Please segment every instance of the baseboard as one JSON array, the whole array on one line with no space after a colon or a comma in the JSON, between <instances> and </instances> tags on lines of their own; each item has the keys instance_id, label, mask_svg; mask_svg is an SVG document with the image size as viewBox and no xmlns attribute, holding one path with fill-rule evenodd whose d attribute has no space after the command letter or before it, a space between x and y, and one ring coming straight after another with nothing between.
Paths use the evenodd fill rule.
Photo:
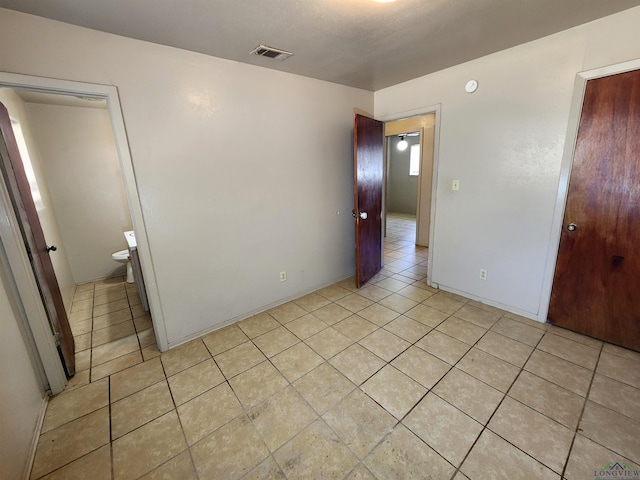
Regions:
<instances>
[{"instance_id":1,"label":"baseboard","mask_svg":"<svg viewBox=\"0 0 640 480\"><path fill-rule=\"evenodd\" d=\"M29 453L28 460L25 466L25 470L23 476L23 480L29 480L31 473L36 453L40 435L42 428L48 404L50 398L48 391L44 396L40 413L34 431Z\"/></svg>"}]
</instances>

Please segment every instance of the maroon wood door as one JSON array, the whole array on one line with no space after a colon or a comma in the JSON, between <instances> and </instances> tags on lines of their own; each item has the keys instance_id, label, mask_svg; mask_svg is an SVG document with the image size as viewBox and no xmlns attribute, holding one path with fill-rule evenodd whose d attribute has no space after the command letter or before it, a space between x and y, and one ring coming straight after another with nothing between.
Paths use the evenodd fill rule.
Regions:
<instances>
[{"instance_id":1,"label":"maroon wood door","mask_svg":"<svg viewBox=\"0 0 640 480\"><path fill-rule=\"evenodd\" d=\"M73 376L75 372L74 341L53 266L50 257L50 252L40 222L29 184L11 125L11 121L6 107L0 103L0 128L1 132L0 151L2 158L0 164L3 176L8 188L16 215L19 221L25 245L48 317L53 330L52 334L56 335L59 343L58 347L64 362L65 369L68 376Z\"/></svg>"},{"instance_id":2,"label":"maroon wood door","mask_svg":"<svg viewBox=\"0 0 640 480\"><path fill-rule=\"evenodd\" d=\"M354 120L354 206L355 228L356 258L356 284L358 289L380 270L382 257L382 213L383 169L383 123L355 113Z\"/></svg>"},{"instance_id":3,"label":"maroon wood door","mask_svg":"<svg viewBox=\"0 0 640 480\"><path fill-rule=\"evenodd\" d=\"M640 70L592 80L587 82L572 169L549 310L549 321L554 324L629 348L640 351Z\"/></svg>"}]
</instances>

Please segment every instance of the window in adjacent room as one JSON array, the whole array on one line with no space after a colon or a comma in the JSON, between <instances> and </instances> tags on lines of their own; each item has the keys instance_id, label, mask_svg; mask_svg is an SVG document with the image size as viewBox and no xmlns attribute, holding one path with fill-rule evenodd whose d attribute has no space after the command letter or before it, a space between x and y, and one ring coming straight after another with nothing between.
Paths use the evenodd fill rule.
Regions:
<instances>
[{"instance_id":1,"label":"window in adjacent room","mask_svg":"<svg viewBox=\"0 0 640 480\"><path fill-rule=\"evenodd\" d=\"M418 176L420 168L420 144L411 145L410 154L410 161L409 176Z\"/></svg>"}]
</instances>

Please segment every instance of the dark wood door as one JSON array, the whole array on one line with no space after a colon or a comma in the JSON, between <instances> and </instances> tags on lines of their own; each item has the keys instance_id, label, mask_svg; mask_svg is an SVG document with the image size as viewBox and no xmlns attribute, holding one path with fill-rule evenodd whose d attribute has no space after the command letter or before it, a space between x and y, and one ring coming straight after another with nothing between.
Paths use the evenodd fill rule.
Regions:
<instances>
[{"instance_id":1,"label":"dark wood door","mask_svg":"<svg viewBox=\"0 0 640 480\"><path fill-rule=\"evenodd\" d=\"M572 170L549 310L549 321L554 324L629 348L640 351L640 70L587 81Z\"/></svg>"},{"instance_id":2,"label":"dark wood door","mask_svg":"<svg viewBox=\"0 0 640 480\"><path fill-rule=\"evenodd\" d=\"M68 376L73 376L75 372L74 341L57 280L50 256L50 251L45 239L24 167L17 145L8 112L5 106L0 103L0 129L2 134L0 141L0 151L2 158L0 164L3 176L7 185L20 227L25 245L48 317L54 334L58 340L58 347Z\"/></svg>"},{"instance_id":3,"label":"dark wood door","mask_svg":"<svg viewBox=\"0 0 640 480\"><path fill-rule=\"evenodd\" d=\"M380 270L382 257L382 199L384 174L383 167L383 123L368 117L355 113L354 120L354 206L355 228L356 258L356 284L358 289Z\"/></svg>"}]
</instances>

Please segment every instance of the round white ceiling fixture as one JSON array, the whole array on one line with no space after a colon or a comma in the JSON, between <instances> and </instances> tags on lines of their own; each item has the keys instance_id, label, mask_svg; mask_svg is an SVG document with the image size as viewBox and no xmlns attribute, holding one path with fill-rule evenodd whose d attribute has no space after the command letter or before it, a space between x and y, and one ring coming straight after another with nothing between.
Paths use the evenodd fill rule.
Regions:
<instances>
[{"instance_id":1,"label":"round white ceiling fixture","mask_svg":"<svg viewBox=\"0 0 640 480\"><path fill-rule=\"evenodd\" d=\"M473 93L477 90L478 86L478 82L475 80L470 80L466 83L465 87L465 91L468 93Z\"/></svg>"}]
</instances>

